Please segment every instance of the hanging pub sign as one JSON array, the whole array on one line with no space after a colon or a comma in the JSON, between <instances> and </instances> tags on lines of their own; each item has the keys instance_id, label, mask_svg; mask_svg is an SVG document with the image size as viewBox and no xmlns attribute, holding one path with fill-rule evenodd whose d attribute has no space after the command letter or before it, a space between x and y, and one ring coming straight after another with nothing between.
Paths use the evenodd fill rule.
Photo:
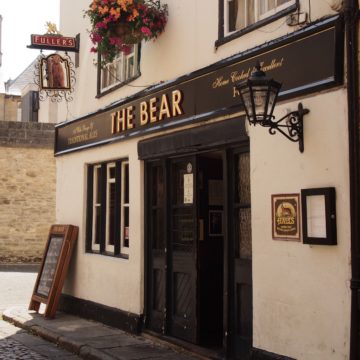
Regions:
<instances>
[{"instance_id":1,"label":"hanging pub sign","mask_svg":"<svg viewBox=\"0 0 360 360\"><path fill-rule=\"evenodd\" d=\"M40 89L45 90L71 90L70 77L70 63L68 59L56 53L40 59L40 66L39 70L40 76Z\"/></svg>"},{"instance_id":2,"label":"hanging pub sign","mask_svg":"<svg viewBox=\"0 0 360 360\"><path fill-rule=\"evenodd\" d=\"M62 100L71 101L75 83L76 81L75 76L74 65L67 53L72 52L79 53L80 36L72 37L66 37L61 35L57 29L56 24L47 21L46 25L47 29L47 33L43 35L35 34L31 34L31 44L28 48L44 50L53 50L57 51L56 53L46 56L41 53L35 68L35 82L39 87L39 99L42 100L49 98L54 102L58 102ZM60 55L58 51L65 51L65 55Z\"/></svg>"}]
</instances>

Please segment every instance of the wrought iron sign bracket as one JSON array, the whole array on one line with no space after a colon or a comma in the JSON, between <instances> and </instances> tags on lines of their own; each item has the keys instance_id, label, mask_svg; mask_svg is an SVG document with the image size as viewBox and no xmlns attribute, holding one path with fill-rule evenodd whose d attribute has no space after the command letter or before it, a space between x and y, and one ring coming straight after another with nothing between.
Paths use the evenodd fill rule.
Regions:
<instances>
[{"instance_id":1,"label":"wrought iron sign bracket","mask_svg":"<svg viewBox=\"0 0 360 360\"><path fill-rule=\"evenodd\" d=\"M302 103L298 103L298 111L293 111L287 114L278 120L277 121L273 115L271 119L262 121L260 126L269 127L269 133L272 135L276 134L276 131L280 132L283 135L288 139L293 142L299 142L299 150L302 154L304 150L303 118L304 115L309 113L309 109L303 108Z\"/></svg>"}]
</instances>

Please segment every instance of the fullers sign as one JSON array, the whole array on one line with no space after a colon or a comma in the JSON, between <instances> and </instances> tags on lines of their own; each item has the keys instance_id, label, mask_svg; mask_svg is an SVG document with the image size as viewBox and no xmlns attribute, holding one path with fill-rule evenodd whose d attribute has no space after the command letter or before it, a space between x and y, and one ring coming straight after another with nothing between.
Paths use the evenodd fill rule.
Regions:
<instances>
[{"instance_id":1,"label":"fullers sign","mask_svg":"<svg viewBox=\"0 0 360 360\"><path fill-rule=\"evenodd\" d=\"M54 50L58 50L75 52L79 52L79 37L66 37L59 35L52 35L47 34L43 35L31 34L31 44L29 48L41 49Z\"/></svg>"}]
</instances>

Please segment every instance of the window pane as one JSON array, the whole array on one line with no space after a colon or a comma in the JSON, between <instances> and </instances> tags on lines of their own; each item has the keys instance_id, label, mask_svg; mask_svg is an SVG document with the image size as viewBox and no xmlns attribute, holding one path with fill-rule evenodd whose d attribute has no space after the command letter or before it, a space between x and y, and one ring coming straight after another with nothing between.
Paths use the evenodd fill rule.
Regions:
<instances>
[{"instance_id":1,"label":"window pane","mask_svg":"<svg viewBox=\"0 0 360 360\"><path fill-rule=\"evenodd\" d=\"M100 226L100 222L101 210L100 206L96 206L95 209L94 234L94 244L100 244L100 237L101 235L100 230L101 232Z\"/></svg>"},{"instance_id":2,"label":"window pane","mask_svg":"<svg viewBox=\"0 0 360 360\"><path fill-rule=\"evenodd\" d=\"M228 2L228 31L235 31L236 29L236 22L238 10L238 0L233 0Z\"/></svg>"},{"instance_id":3,"label":"window pane","mask_svg":"<svg viewBox=\"0 0 360 360\"><path fill-rule=\"evenodd\" d=\"M256 19L255 18L255 0L247 0L247 7L246 11L247 17L247 21L246 26L250 25L254 23L255 23Z\"/></svg>"},{"instance_id":4,"label":"window pane","mask_svg":"<svg viewBox=\"0 0 360 360\"><path fill-rule=\"evenodd\" d=\"M237 215L235 219L235 224L236 232L238 239L238 246L237 244L238 252L237 257L244 259L251 259L252 255L251 229L251 208L246 208L237 210Z\"/></svg>"},{"instance_id":5,"label":"window pane","mask_svg":"<svg viewBox=\"0 0 360 360\"><path fill-rule=\"evenodd\" d=\"M223 0L225 5L225 13L227 16L227 31L230 32L243 29L248 26L255 23L260 20L266 17L274 15L278 11L282 10L287 7L295 3L295 0Z\"/></svg>"},{"instance_id":6,"label":"window pane","mask_svg":"<svg viewBox=\"0 0 360 360\"><path fill-rule=\"evenodd\" d=\"M109 237L108 242L110 245L114 245L115 225L115 183L110 183L109 190L109 197L108 212L109 220L108 224L109 226L108 231Z\"/></svg>"},{"instance_id":7,"label":"window pane","mask_svg":"<svg viewBox=\"0 0 360 360\"><path fill-rule=\"evenodd\" d=\"M101 86L101 90L106 90L121 83L130 79L136 76L138 72L137 60L138 44L132 46L130 50L130 54L125 55L123 52L120 52L111 64L107 64L105 68L101 69L101 80L100 82Z\"/></svg>"},{"instance_id":8,"label":"window pane","mask_svg":"<svg viewBox=\"0 0 360 360\"><path fill-rule=\"evenodd\" d=\"M95 203L100 204L101 202L101 169L102 168L98 167L96 168L95 169L96 172L95 177L95 182L96 190L95 188L96 193L94 197L95 199Z\"/></svg>"},{"instance_id":9,"label":"window pane","mask_svg":"<svg viewBox=\"0 0 360 360\"><path fill-rule=\"evenodd\" d=\"M102 193L101 189L102 181L101 170L101 166L95 166L94 169L94 173L93 196L93 202L92 207L93 205L92 232L92 246L93 244L92 250L99 250L99 246L101 237L101 206L102 196L101 198Z\"/></svg>"},{"instance_id":10,"label":"window pane","mask_svg":"<svg viewBox=\"0 0 360 360\"><path fill-rule=\"evenodd\" d=\"M237 30L246 27L246 17L247 19L246 10L246 0L237 0L237 3L235 17L235 27Z\"/></svg>"},{"instance_id":11,"label":"window pane","mask_svg":"<svg viewBox=\"0 0 360 360\"><path fill-rule=\"evenodd\" d=\"M235 159L235 184L236 188L235 195L235 203L243 205L249 205L251 201L250 184L250 158L249 153L245 153L238 155Z\"/></svg>"}]
</instances>

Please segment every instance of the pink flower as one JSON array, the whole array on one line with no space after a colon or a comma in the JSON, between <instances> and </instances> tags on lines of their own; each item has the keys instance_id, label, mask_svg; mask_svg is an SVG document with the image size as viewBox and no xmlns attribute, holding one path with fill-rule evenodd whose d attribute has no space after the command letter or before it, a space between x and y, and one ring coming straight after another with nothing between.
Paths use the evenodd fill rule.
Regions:
<instances>
[{"instance_id":1,"label":"pink flower","mask_svg":"<svg viewBox=\"0 0 360 360\"><path fill-rule=\"evenodd\" d=\"M147 27L143 26L142 28L141 26L141 32L146 35L149 36L153 35L152 34L151 30Z\"/></svg>"},{"instance_id":2,"label":"pink flower","mask_svg":"<svg viewBox=\"0 0 360 360\"><path fill-rule=\"evenodd\" d=\"M107 28L107 24L104 22L100 22L96 23L96 28L102 28L106 29Z\"/></svg>"}]
</instances>

